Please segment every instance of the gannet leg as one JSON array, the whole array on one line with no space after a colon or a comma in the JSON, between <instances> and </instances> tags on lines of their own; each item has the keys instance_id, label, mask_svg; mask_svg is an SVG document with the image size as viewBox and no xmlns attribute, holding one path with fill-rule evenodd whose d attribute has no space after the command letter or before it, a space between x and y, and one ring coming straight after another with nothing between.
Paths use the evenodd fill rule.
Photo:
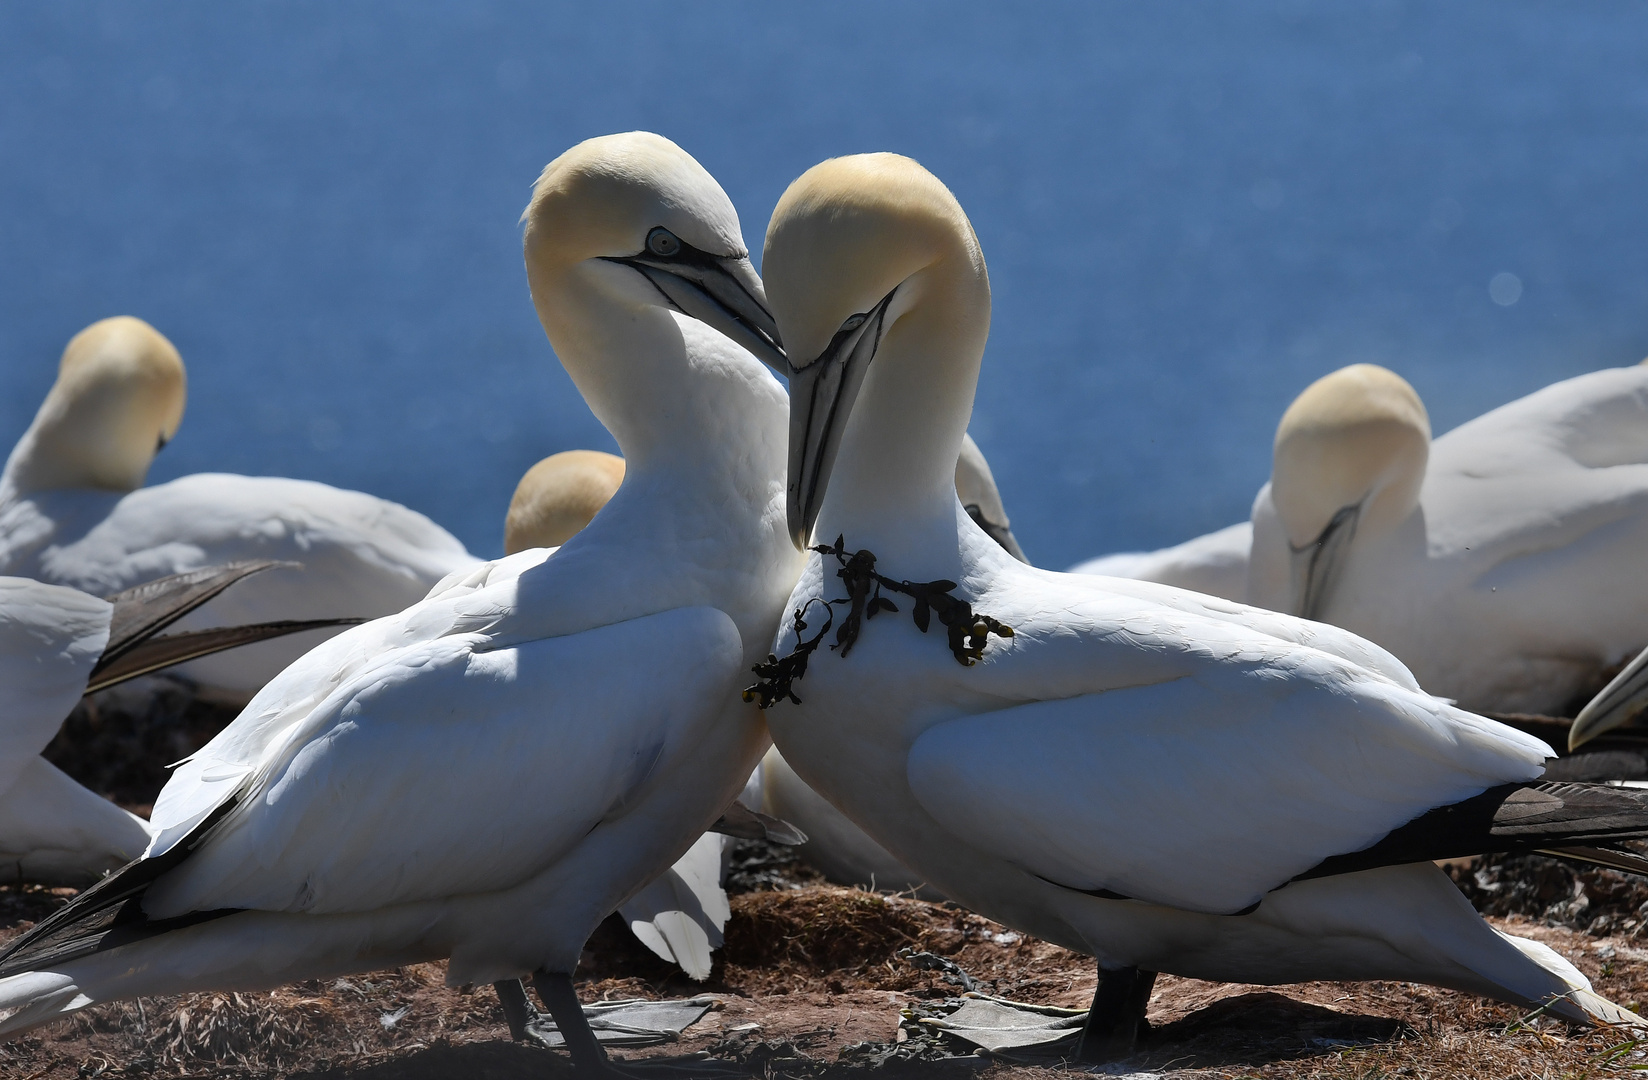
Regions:
<instances>
[{"instance_id":1,"label":"gannet leg","mask_svg":"<svg viewBox=\"0 0 1648 1080\"><path fill-rule=\"evenodd\" d=\"M569 974L540 971L533 974L533 985L564 1039L577 1071L585 1078L620 1078L624 1080L718 1080L722 1078L748 1078L752 1073L748 1067L709 1058L707 1054L680 1058L660 1058L620 1062L610 1059L590 1028Z\"/></svg>"},{"instance_id":2,"label":"gannet leg","mask_svg":"<svg viewBox=\"0 0 1648 1080\"><path fill-rule=\"evenodd\" d=\"M1146 1015L1150 995L1158 973L1130 967L1110 971L1101 967L1092 1005L1083 1028L1077 1055L1079 1061L1086 1064L1106 1063L1131 1054L1149 1027Z\"/></svg>"},{"instance_id":3,"label":"gannet leg","mask_svg":"<svg viewBox=\"0 0 1648 1080\"><path fill-rule=\"evenodd\" d=\"M541 1029L542 1017L529 998L521 981L512 979L492 984L498 995L513 1041L526 1042L549 1048L557 1045L546 1037Z\"/></svg>"}]
</instances>

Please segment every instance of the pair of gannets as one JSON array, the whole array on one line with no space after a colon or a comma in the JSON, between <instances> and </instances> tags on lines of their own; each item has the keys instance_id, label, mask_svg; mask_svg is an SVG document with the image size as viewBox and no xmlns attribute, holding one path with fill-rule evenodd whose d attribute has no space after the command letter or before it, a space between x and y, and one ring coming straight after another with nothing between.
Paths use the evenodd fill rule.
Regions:
<instances>
[{"instance_id":1,"label":"pair of gannets","mask_svg":"<svg viewBox=\"0 0 1648 1080\"><path fill-rule=\"evenodd\" d=\"M251 562L204 569L149 582L104 600L70 588L22 578L0 577L0 879L82 885L140 855L150 840L147 823L81 786L40 756L81 696L189 659L315 627L314 623L275 623L168 634L161 634L188 613L250 575L274 568L270 562Z\"/></svg>"},{"instance_id":2,"label":"pair of gannets","mask_svg":"<svg viewBox=\"0 0 1648 1080\"><path fill-rule=\"evenodd\" d=\"M1432 442L1426 409L1410 384L1385 368L1358 363L1317 380L1290 405L1276 432L1272 478L1256 499L1250 524L1238 525L1160 552L1092 560L1075 571L1136 577L1194 589L1345 627L1395 653L1427 689L1479 710L1570 715L1602 682L1601 676L1648 644L1648 483L1648 366L1609 369L1565 380L1478 417ZM1607 729L1603 720L1576 737Z\"/></svg>"},{"instance_id":3,"label":"pair of gannets","mask_svg":"<svg viewBox=\"0 0 1648 1080\"><path fill-rule=\"evenodd\" d=\"M206 473L142 488L153 457L176 433L184 411L186 372L172 343L142 320L122 316L95 323L72 339L62 357L58 379L0 473L0 574L21 575L103 596L164 575L251 558L300 563L303 570L273 570L230 590L185 620L188 629L275 621L387 615L419 600L445 575L480 564L453 536L416 511L382 499L309 481ZM210 694L241 702L332 631L316 631L195 661L180 670Z\"/></svg>"},{"instance_id":4,"label":"pair of gannets","mask_svg":"<svg viewBox=\"0 0 1648 1080\"><path fill-rule=\"evenodd\" d=\"M766 752L743 801L799 828L808 839L799 850L803 859L834 882L900 891L914 889L936 896L918 877L802 781L774 747ZM620 908L620 915L645 944L664 959L677 962L692 978L706 978L710 969L709 950L720 946L730 908L719 882L725 841L706 835L670 869ZM624 474L623 458L597 451L575 450L551 455L527 470L513 495L505 532L506 555L529 548L557 546L585 527L619 488ZM1024 560L987 461L971 436L965 435L955 471L956 494L971 518L1016 558Z\"/></svg>"},{"instance_id":5,"label":"pair of gannets","mask_svg":"<svg viewBox=\"0 0 1648 1080\"><path fill-rule=\"evenodd\" d=\"M949 190L914 162L889 154L828 161L805 174L782 196L768 232L763 264L770 301L793 369L788 514L795 539L821 538L791 598L773 662L757 686L776 744L803 779L946 895L996 920L1097 957L1102 976L1083 1041L1084 1058L1128 1049L1139 1031L1154 971L1240 982L1389 979L1456 987L1581 1021L1643 1022L1595 994L1575 967L1544 946L1494 931L1429 859L1495 850L1566 849L1640 870L1648 865L1620 848L1648 834L1648 801L1612 787L1537 783L1550 749L1538 740L1429 696L1391 654L1345 630L1151 583L1050 573L1013 561L959 509L948 474L967 421L989 324L990 291L983 257L971 225Z\"/></svg>"},{"instance_id":6,"label":"pair of gannets","mask_svg":"<svg viewBox=\"0 0 1648 1080\"><path fill-rule=\"evenodd\" d=\"M545 168L524 217L526 266L533 300L555 352L627 460L623 486L592 523L553 553L536 548L450 575L418 604L327 640L275 677L219 736L180 766L157 800L147 856L113 874L11 944L0 960L0 1032L16 1032L98 1001L203 988L249 988L447 957L449 982L500 981L512 1029L525 1025L527 1004L513 980L530 974L581 1068L609 1069L575 998L571 975L592 928L696 842L740 791L768 742L759 712L739 698L752 664L766 654L801 562L785 527L786 392L749 349L780 363L773 323L727 196L695 160L661 137L633 133L581 143Z\"/></svg>"}]
</instances>

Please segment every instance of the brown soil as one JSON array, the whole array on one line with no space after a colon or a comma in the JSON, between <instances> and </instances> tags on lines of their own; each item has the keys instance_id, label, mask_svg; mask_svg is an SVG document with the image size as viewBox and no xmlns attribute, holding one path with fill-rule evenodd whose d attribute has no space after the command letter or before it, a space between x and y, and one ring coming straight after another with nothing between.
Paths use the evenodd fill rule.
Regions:
<instances>
[{"instance_id":1,"label":"brown soil","mask_svg":"<svg viewBox=\"0 0 1648 1080\"><path fill-rule=\"evenodd\" d=\"M579 971L583 999L715 995L722 1002L671 1047L619 1053L648 1056L703 1051L745 1063L753 1077L811 1077L855 1074L1029 1080L1063 1071L1022 1064L929 1060L967 1050L921 1034L900 1044L900 1012L932 1009L961 993L959 968L986 992L1033 1003L1085 1008L1096 982L1090 959L1021 935L952 905L827 886L782 849L747 843L735 850L731 923L710 979L698 985L645 950L621 924L611 919L592 938ZM508 1080L572 1075L564 1055L512 1043L491 988L448 988L438 963L250 994L197 994L97 1006L0 1046L0 1079L202 1076L328 1080ZM1193 1077L1359 1080L1389 1078L1621 1077L1648 1068L1648 1051L1610 1031L1583 1031L1465 995L1412 984L1308 984L1279 988L1215 984L1162 976L1151 1001L1152 1036L1138 1055L1111 1071ZM1576 870L1540 857L1487 860L1453 871L1462 888L1498 927L1543 941L1577 963L1604 995L1633 1008L1648 998L1647 887L1612 871ZM174 760L191 750L229 716L184 701L184 725L158 711L134 717L110 704L76 713L72 737L53 745L53 759L82 781L134 808L150 804L165 772L124 762ZM74 890L0 886L0 940L8 939L70 898Z\"/></svg>"}]
</instances>

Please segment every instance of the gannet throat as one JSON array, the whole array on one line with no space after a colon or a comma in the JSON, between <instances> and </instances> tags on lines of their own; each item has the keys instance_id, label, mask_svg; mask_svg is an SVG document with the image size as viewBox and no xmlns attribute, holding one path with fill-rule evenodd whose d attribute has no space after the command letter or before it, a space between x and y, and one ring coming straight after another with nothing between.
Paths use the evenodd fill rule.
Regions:
<instances>
[{"instance_id":1,"label":"gannet throat","mask_svg":"<svg viewBox=\"0 0 1648 1080\"><path fill-rule=\"evenodd\" d=\"M814 526L847 423L863 381L881 341L887 309L898 291L896 287L868 312L855 314L846 319L818 359L792 369L790 440L787 497L788 522L793 543L803 550Z\"/></svg>"},{"instance_id":2,"label":"gannet throat","mask_svg":"<svg viewBox=\"0 0 1648 1080\"><path fill-rule=\"evenodd\" d=\"M650 229L644 250L632 256L601 256L603 260L629 266L643 275L675 309L720 331L782 375L790 374L775 322L767 308L762 285L747 258L720 258L686 243L661 225Z\"/></svg>"}]
</instances>

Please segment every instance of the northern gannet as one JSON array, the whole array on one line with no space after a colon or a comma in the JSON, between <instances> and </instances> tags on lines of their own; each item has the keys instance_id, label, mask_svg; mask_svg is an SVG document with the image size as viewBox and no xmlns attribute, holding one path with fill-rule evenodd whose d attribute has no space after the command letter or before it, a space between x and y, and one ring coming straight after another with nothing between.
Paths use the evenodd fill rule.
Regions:
<instances>
[{"instance_id":1,"label":"northern gannet","mask_svg":"<svg viewBox=\"0 0 1648 1080\"><path fill-rule=\"evenodd\" d=\"M211 473L195 474L151 487L141 487L154 456L177 432L185 405L185 373L181 357L167 339L140 319L119 316L94 323L71 339L61 359L58 378L0 474L0 573L29 577L103 596L150 579L211 565L259 558L302 565L258 575L188 617L184 630L286 620L375 617L400 610L421 598L445 575L480 564L457 539L421 514L387 500L310 481ZM192 662L179 670L210 695L243 702L290 662L336 631L318 630Z\"/></svg>"},{"instance_id":2,"label":"northern gannet","mask_svg":"<svg viewBox=\"0 0 1648 1080\"><path fill-rule=\"evenodd\" d=\"M949 477L971 406L991 314L988 278L976 236L954 196L909 158L883 154L834 159L807 171L779 200L763 253L767 287L792 368L789 524L798 546L820 537L789 603L775 654L747 694L763 702L776 744L799 775L939 890L989 917L1097 958L1102 975L1081 1051L1087 1060L1127 1051L1139 1032L1154 971L1243 983L1383 979L1428 982L1549 1010L1573 1021L1644 1021L1593 993L1577 969L1544 945L1495 932L1429 859L1515 847L1611 847L1648 834L1648 807L1639 795L1599 786L1538 784L1548 746L1426 694L1392 655L1347 631L1152 583L1051 573L1013 561L961 511Z\"/></svg>"},{"instance_id":3,"label":"northern gannet","mask_svg":"<svg viewBox=\"0 0 1648 1080\"><path fill-rule=\"evenodd\" d=\"M81 696L192 658L313 627L308 623L232 627L176 634L161 634L189 612L251 574L270 569L274 564L253 562L206 568L149 582L106 599L30 579L0 576L0 879L83 886L141 854L150 839L147 823L80 785L41 756Z\"/></svg>"},{"instance_id":4,"label":"northern gannet","mask_svg":"<svg viewBox=\"0 0 1648 1080\"><path fill-rule=\"evenodd\" d=\"M642 943L662 959L677 964L691 979L706 980L712 971L712 951L724 944L724 927L730 916L730 905L721 881L724 854L729 837L711 831L698 839L674 864L619 906L618 914ZM504 549L507 556L533 548L557 548L586 527L621 487L625 471L624 458L598 451L569 450L542 459L524 474L512 497L506 517Z\"/></svg>"},{"instance_id":5,"label":"northern gannet","mask_svg":"<svg viewBox=\"0 0 1648 1080\"><path fill-rule=\"evenodd\" d=\"M1240 602L1245 601L1252 533L1251 521L1243 521L1170 547L1151 551L1116 553L1087 560L1070 568L1068 573L1101 576L1122 577L1155 582Z\"/></svg>"},{"instance_id":6,"label":"northern gannet","mask_svg":"<svg viewBox=\"0 0 1648 1080\"><path fill-rule=\"evenodd\" d=\"M447 957L449 983L512 982L531 973L580 1069L601 1074L611 1067L586 1024L570 978L589 932L609 913L679 857L736 797L769 741L761 717L737 692L766 648L801 563L785 529L786 392L747 348L781 364L772 322L728 197L696 161L665 138L637 132L582 142L544 169L523 219L526 266L534 303L556 354L627 459L625 484L591 524L552 555L536 548L448 576L420 603L325 641L270 682L223 733L181 765L157 800L147 855L88 890L0 953L0 1033L15 1033L95 1002L188 990L250 988Z\"/></svg>"},{"instance_id":7,"label":"northern gannet","mask_svg":"<svg viewBox=\"0 0 1648 1080\"><path fill-rule=\"evenodd\" d=\"M1426 409L1409 383L1382 367L1358 363L1312 383L1290 406L1277 428L1272 479L1255 500L1248 602L1341 626L1395 653L1427 690L1479 711L1568 715L1599 688L1607 673L1648 643L1648 367L1601 370L1561 382L1493 410L1432 441Z\"/></svg>"},{"instance_id":8,"label":"northern gannet","mask_svg":"<svg viewBox=\"0 0 1648 1080\"><path fill-rule=\"evenodd\" d=\"M598 451L570 450L548 456L535 464L523 475L514 492L505 520L504 549L506 556L533 547L556 548L585 527L620 488L626 470L622 457Z\"/></svg>"}]
</instances>

